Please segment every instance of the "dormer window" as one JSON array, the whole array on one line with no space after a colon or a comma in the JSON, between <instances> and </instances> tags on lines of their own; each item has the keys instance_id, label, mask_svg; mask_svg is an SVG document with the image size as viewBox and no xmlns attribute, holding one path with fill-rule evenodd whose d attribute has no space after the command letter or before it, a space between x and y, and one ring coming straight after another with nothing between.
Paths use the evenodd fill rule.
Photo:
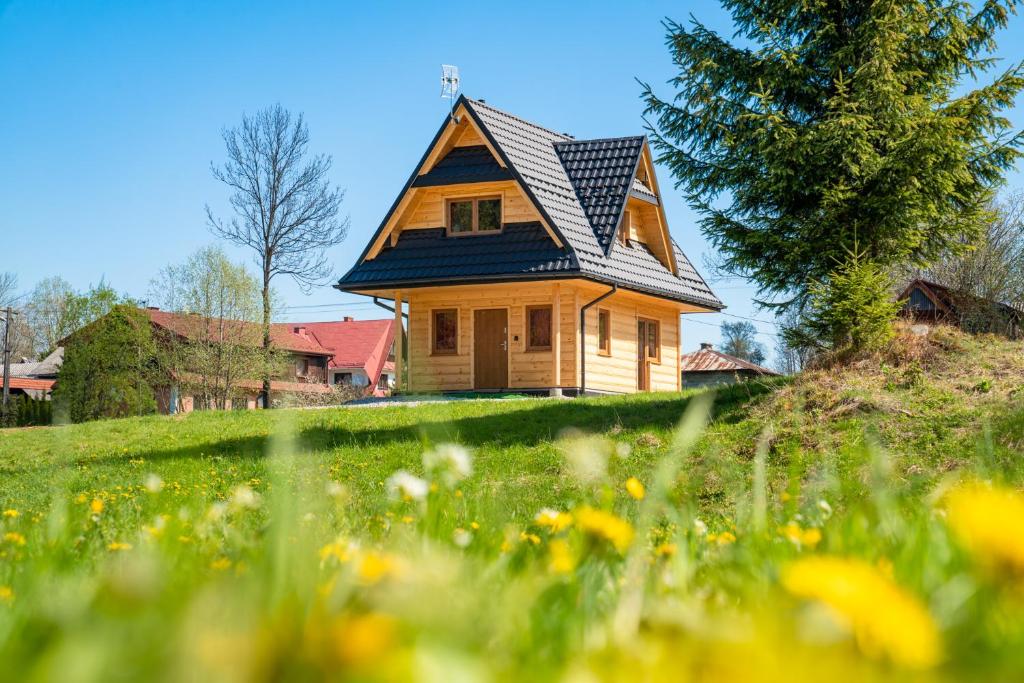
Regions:
<instances>
[{"instance_id":1,"label":"dormer window","mask_svg":"<svg viewBox=\"0 0 1024 683\"><path fill-rule=\"evenodd\" d=\"M500 196L485 197L447 200L447 209L446 213L448 233L452 235L461 235L499 232L502 227L502 200Z\"/></svg>"}]
</instances>

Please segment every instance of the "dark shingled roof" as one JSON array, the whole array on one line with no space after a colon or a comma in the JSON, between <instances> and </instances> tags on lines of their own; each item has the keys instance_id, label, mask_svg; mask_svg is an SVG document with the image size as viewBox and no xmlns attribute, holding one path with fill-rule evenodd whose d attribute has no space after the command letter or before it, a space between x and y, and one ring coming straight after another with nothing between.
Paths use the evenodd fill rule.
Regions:
<instances>
[{"instance_id":1,"label":"dark shingled roof","mask_svg":"<svg viewBox=\"0 0 1024 683\"><path fill-rule=\"evenodd\" d=\"M413 184L414 187L434 186L450 184L499 181L512 179L511 173L499 165L485 145L478 146L456 147L449 151L427 174L417 177Z\"/></svg>"},{"instance_id":2,"label":"dark shingled roof","mask_svg":"<svg viewBox=\"0 0 1024 683\"><path fill-rule=\"evenodd\" d=\"M623 138L595 140L582 140L556 143L555 148L599 243L607 254L625 203L628 197L641 155L644 139L641 135Z\"/></svg>"},{"instance_id":3,"label":"dark shingled roof","mask_svg":"<svg viewBox=\"0 0 1024 683\"><path fill-rule=\"evenodd\" d=\"M501 234L451 240L442 229L402 231L395 246L383 248L373 260L362 260L338 282L338 289L354 291L403 284L498 278L581 277L719 310L723 305L673 241L679 274L678 278L642 244L630 242L624 246L613 238L629 192L642 192L642 185L631 182L646 139L642 137L579 141L463 96L455 106L464 105L510 172L566 247L559 250L538 224L507 225ZM372 240L376 239L399 204L397 199ZM415 170L402 193L406 192L418 182Z\"/></svg>"}]
</instances>

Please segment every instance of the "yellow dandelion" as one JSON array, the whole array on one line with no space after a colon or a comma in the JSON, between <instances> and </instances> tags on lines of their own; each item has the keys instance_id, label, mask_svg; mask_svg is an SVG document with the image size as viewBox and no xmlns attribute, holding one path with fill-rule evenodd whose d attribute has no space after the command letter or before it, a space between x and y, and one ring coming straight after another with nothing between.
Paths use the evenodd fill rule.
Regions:
<instances>
[{"instance_id":1,"label":"yellow dandelion","mask_svg":"<svg viewBox=\"0 0 1024 683\"><path fill-rule=\"evenodd\" d=\"M350 546L346 543L336 541L327 544L322 547L319 552L320 560L324 562L332 558L342 563L348 562L351 558Z\"/></svg>"},{"instance_id":2,"label":"yellow dandelion","mask_svg":"<svg viewBox=\"0 0 1024 683\"><path fill-rule=\"evenodd\" d=\"M392 646L396 638L397 624L393 617L376 613L370 613L351 617L340 623L333 631L333 638L338 658L347 665L358 666L379 664L380 660Z\"/></svg>"},{"instance_id":3,"label":"yellow dandelion","mask_svg":"<svg viewBox=\"0 0 1024 683\"><path fill-rule=\"evenodd\" d=\"M18 532L8 532L4 534L3 539L7 542L20 546L24 546L26 542L25 536Z\"/></svg>"},{"instance_id":4,"label":"yellow dandelion","mask_svg":"<svg viewBox=\"0 0 1024 683\"><path fill-rule=\"evenodd\" d=\"M531 544L536 545L540 544L541 540L536 534L528 533L524 531L520 533L520 540Z\"/></svg>"},{"instance_id":5,"label":"yellow dandelion","mask_svg":"<svg viewBox=\"0 0 1024 683\"><path fill-rule=\"evenodd\" d=\"M736 537L731 531L724 531L720 533L708 533L706 536L708 543L716 544L720 546L728 545L733 543L736 541Z\"/></svg>"},{"instance_id":6,"label":"yellow dandelion","mask_svg":"<svg viewBox=\"0 0 1024 683\"><path fill-rule=\"evenodd\" d=\"M0 602L9 602L13 601L14 593L11 587L4 585L0 585Z\"/></svg>"},{"instance_id":7,"label":"yellow dandelion","mask_svg":"<svg viewBox=\"0 0 1024 683\"><path fill-rule=\"evenodd\" d=\"M978 483L962 485L947 494L945 502L948 524L961 543L983 564L994 570L1004 570L1014 574L1024 574L1024 536L1014 531L1024 526L1024 495L1007 488L988 486Z\"/></svg>"},{"instance_id":8,"label":"yellow dandelion","mask_svg":"<svg viewBox=\"0 0 1024 683\"><path fill-rule=\"evenodd\" d=\"M98 498L94 498L90 504L90 511L94 514L101 514L104 509L104 502Z\"/></svg>"},{"instance_id":9,"label":"yellow dandelion","mask_svg":"<svg viewBox=\"0 0 1024 683\"><path fill-rule=\"evenodd\" d=\"M625 488L629 495L636 500L642 500L645 496L645 486L635 477L629 477L625 483Z\"/></svg>"},{"instance_id":10,"label":"yellow dandelion","mask_svg":"<svg viewBox=\"0 0 1024 683\"><path fill-rule=\"evenodd\" d=\"M133 546L129 543L121 542L112 542L107 545L108 551L114 552L131 550Z\"/></svg>"},{"instance_id":11,"label":"yellow dandelion","mask_svg":"<svg viewBox=\"0 0 1024 683\"><path fill-rule=\"evenodd\" d=\"M358 567L358 575L361 580L368 584L374 584L384 579L397 574L398 568L398 562L393 556L378 552L367 552L360 560Z\"/></svg>"},{"instance_id":12,"label":"yellow dandelion","mask_svg":"<svg viewBox=\"0 0 1024 683\"><path fill-rule=\"evenodd\" d=\"M480 529L480 526L478 522L474 521L473 520L470 524L470 528L475 531Z\"/></svg>"},{"instance_id":13,"label":"yellow dandelion","mask_svg":"<svg viewBox=\"0 0 1024 683\"><path fill-rule=\"evenodd\" d=\"M585 533L593 537L607 541L613 545L619 552L624 552L630 545L633 539L634 531L629 523L613 514L585 506L576 511L577 526Z\"/></svg>"},{"instance_id":14,"label":"yellow dandelion","mask_svg":"<svg viewBox=\"0 0 1024 683\"><path fill-rule=\"evenodd\" d=\"M556 539L551 541L548 547L550 556L549 568L552 573L562 575L572 573L574 566L574 562L567 542L562 539Z\"/></svg>"},{"instance_id":15,"label":"yellow dandelion","mask_svg":"<svg viewBox=\"0 0 1024 683\"><path fill-rule=\"evenodd\" d=\"M401 518L401 522L405 524L412 524L415 520L415 518L409 515L406 515Z\"/></svg>"},{"instance_id":16,"label":"yellow dandelion","mask_svg":"<svg viewBox=\"0 0 1024 683\"><path fill-rule=\"evenodd\" d=\"M818 556L801 559L787 567L782 574L782 585L795 596L820 602L830 608L841 621L851 629L861 650L871 658L886 658L899 665L910 668L926 668L937 664L942 656L939 631L931 615L921 602L871 565L860 560Z\"/></svg>"},{"instance_id":17,"label":"yellow dandelion","mask_svg":"<svg viewBox=\"0 0 1024 683\"><path fill-rule=\"evenodd\" d=\"M231 560L226 557L220 557L212 562L210 565L210 568L215 571L224 571L231 568L232 564Z\"/></svg>"},{"instance_id":18,"label":"yellow dandelion","mask_svg":"<svg viewBox=\"0 0 1024 683\"><path fill-rule=\"evenodd\" d=\"M572 524L573 518L569 513L555 510L548 508L544 508L537 513L534 518L534 522L539 526L547 529L552 533L557 533L568 527Z\"/></svg>"},{"instance_id":19,"label":"yellow dandelion","mask_svg":"<svg viewBox=\"0 0 1024 683\"><path fill-rule=\"evenodd\" d=\"M779 528L779 534L798 547L804 547L813 549L822 539L822 535L820 529L814 528L803 529L795 522L791 522L786 525Z\"/></svg>"},{"instance_id":20,"label":"yellow dandelion","mask_svg":"<svg viewBox=\"0 0 1024 683\"><path fill-rule=\"evenodd\" d=\"M676 544L670 543L663 543L654 548L654 553L656 557L660 557L669 558L675 556L677 552L677 548Z\"/></svg>"},{"instance_id":21,"label":"yellow dandelion","mask_svg":"<svg viewBox=\"0 0 1024 683\"><path fill-rule=\"evenodd\" d=\"M18 510L14 509L8 509L3 511L3 517L8 518L17 518L20 514Z\"/></svg>"}]
</instances>

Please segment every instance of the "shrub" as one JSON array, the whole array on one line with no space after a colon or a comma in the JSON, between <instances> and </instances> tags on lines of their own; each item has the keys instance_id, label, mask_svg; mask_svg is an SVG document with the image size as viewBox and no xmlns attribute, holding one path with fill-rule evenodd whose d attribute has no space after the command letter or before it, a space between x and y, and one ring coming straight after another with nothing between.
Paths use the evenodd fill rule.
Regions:
<instances>
[{"instance_id":1,"label":"shrub","mask_svg":"<svg viewBox=\"0 0 1024 683\"><path fill-rule=\"evenodd\" d=\"M866 258L862 252L850 251L847 259L832 272L826 281L811 284L808 310L800 317L798 325L784 330L785 342L795 347L811 348L839 353L873 352L882 350L894 337L894 322L902 303L892 298L893 283L887 272L878 264Z\"/></svg>"}]
</instances>

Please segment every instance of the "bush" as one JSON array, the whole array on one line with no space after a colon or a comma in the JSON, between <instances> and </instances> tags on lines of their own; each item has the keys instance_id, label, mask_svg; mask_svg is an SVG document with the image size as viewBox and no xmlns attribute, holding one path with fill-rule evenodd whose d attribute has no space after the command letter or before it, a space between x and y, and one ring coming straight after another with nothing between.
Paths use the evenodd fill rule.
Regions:
<instances>
[{"instance_id":1,"label":"bush","mask_svg":"<svg viewBox=\"0 0 1024 683\"><path fill-rule=\"evenodd\" d=\"M894 337L894 322L902 304L892 298L893 283L886 270L876 263L866 258L862 252L849 252L849 258L835 269L826 281L813 283L810 288L809 308L799 319L799 325L783 330L787 344L799 348L809 348L843 354L881 351Z\"/></svg>"},{"instance_id":2,"label":"bush","mask_svg":"<svg viewBox=\"0 0 1024 683\"><path fill-rule=\"evenodd\" d=\"M65 357L53 398L73 422L155 413L156 405L152 384L156 376L157 354L149 321L141 311L129 305L117 305L106 315L69 338L65 346Z\"/></svg>"}]
</instances>

